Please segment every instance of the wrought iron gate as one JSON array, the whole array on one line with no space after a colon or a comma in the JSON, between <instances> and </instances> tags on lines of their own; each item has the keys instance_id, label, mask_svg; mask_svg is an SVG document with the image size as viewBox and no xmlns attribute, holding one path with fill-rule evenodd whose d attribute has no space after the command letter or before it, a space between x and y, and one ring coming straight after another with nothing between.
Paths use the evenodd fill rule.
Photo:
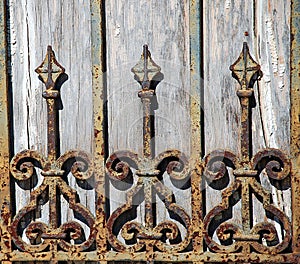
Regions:
<instances>
[{"instance_id":1,"label":"wrought iron gate","mask_svg":"<svg viewBox=\"0 0 300 264\"><path fill-rule=\"evenodd\" d=\"M292 67L292 124L291 155L287 155L282 150L267 148L252 154L251 141L251 114L249 102L253 95L253 87L262 74L260 67L250 55L247 43L243 43L242 53L230 67L233 76L240 85L237 94L241 107L241 153L235 153L229 150L221 149L210 152L202 159L197 156L190 158L178 150L168 150L155 156L153 145L154 119L153 103L159 84L163 79L163 70L152 59L146 44L143 48L141 59L132 69L136 81L142 86L138 94L143 108L143 151L142 155L129 151L120 150L112 154L104 162L103 147L103 120L101 96L102 90L99 56L94 56L94 87L95 153L91 154L78 150L70 150L61 155L58 150L59 144L57 121L57 102L64 79L64 68L58 63L50 45L43 63L35 70L46 88L42 95L46 101L48 114L47 147L47 157L34 150L25 150L15 155L10 159L8 127L6 77L6 63L5 56L1 56L1 103L0 120L4 127L1 131L1 154L0 158L1 182L1 248L0 257L2 262L27 261L96 261L102 263L109 261L128 261L196 263L228 262L273 263L300 263L299 230L300 214L296 208L300 206L299 191L299 97L299 34L296 30L299 20L300 1L294 1L292 8L292 22L293 34L291 63ZM261 176L270 178L276 187L283 182L292 188L292 203L293 213L292 220L273 203L269 193L261 183ZM15 200L12 185L32 179L38 175L43 179L30 194L30 201L22 208L15 212L11 210ZM67 177L70 173L83 186L88 185L96 191L96 210L95 215L79 201L77 191L68 184ZM106 178L125 193L126 202L111 212L107 208L105 190ZM190 188L192 209L191 216L176 200L173 190L165 185L163 177L168 177L176 188ZM222 192L222 202L207 212L204 211L205 192L201 189L205 181ZM254 224L252 203L253 195L257 198L265 212L265 221ZM64 198L74 215L74 221L62 222L61 202ZM100 36L101 15L99 1L94 1L95 9L94 19L95 35ZM158 221L155 204L159 198L169 215L169 220ZM241 200L241 227L232 222L232 207ZM48 203L48 223L34 220L40 211L40 205ZM101 43L97 38L94 54L101 55ZM5 40L2 33L0 42L2 54L6 53ZM137 219L137 207L143 205L143 219ZM231 178L229 186L220 183ZM5 24L1 17L1 28Z\"/></svg>"}]
</instances>

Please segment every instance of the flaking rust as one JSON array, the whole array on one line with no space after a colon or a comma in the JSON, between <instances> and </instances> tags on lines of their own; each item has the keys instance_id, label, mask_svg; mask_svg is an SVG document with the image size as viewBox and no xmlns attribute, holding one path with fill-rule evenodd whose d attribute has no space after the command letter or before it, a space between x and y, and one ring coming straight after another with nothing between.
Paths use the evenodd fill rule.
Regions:
<instances>
[{"instance_id":1,"label":"flaking rust","mask_svg":"<svg viewBox=\"0 0 300 264\"><path fill-rule=\"evenodd\" d=\"M250 121L249 101L253 94L253 85L262 75L260 67L250 55L248 45L244 42L242 51L236 62L230 67L233 76L240 84L237 94L241 105L241 150L239 154L223 149L215 150L206 155L203 160L191 165L186 155L178 150L167 150L157 156L154 150L153 142L154 128L154 110L152 105L156 87L163 78L160 67L153 61L147 45L143 47L142 59L131 69L142 88L138 93L143 106L143 155L129 151L117 151L110 155L105 164L109 179L116 188L122 183L121 190L125 192L126 202L114 210L110 215L106 215L102 207L96 212L97 218L84 206L78 202L76 190L70 187L64 179L66 174L71 173L77 180L85 181L94 176L94 164L89 154L79 150L70 150L60 156L59 149L56 102L59 97L58 80L64 75L64 68L57 62L50 45L44 61L36 70L46 87L43 96L46 100L48 112L48 153L46 157L34 150L24 150L15 155L10 162L10 173L19 182L26 181L34 176L38 166L43 177L42 183L30 193L30 200L27 205L17 211L9 227L12 243L18 249L1 259L15 261L49 261L54 262L66 260L81 261L119 261L176 262L180 263L189 262L201 263L208 262L293 263L299 263L297 237L298 233L294 233L293 244L296 251L291 253L290 245L292 240L292 225L286 214L273 204L270 194L257 180L262 171L271 179L279 182L284 180L298 169L292 169L292 163L288 156L279 149L269 148L261 150L255 154L251 154ZM222 180L229 172L231 166L234 179L230 186L222 190L222 201L203 216L203 209L200 200L202 196L201 182L204 178L211 182ZM165 172L173 182L191 182L192 219L185 209L177 204L173 190L165 185L161 177ZM66 197L69 207L79 218L61 224L59 198L60 194ZM252 198L253 193L258 197L266 214L265 220L253 225ZM40 222L33 218L39 207L38 201L46 196L49 202L48 223ZM232 198L241 201L241 225L236 224L225 214L233 208ZM168 220L157 222L156 199L161 199L161 203L169 214ZM275 226L269 219L276 219L282 228L281 239ZM109 247L104 244L95 246L98 232L99 237L106 239ZM143 204L143 220L136 218L138 207ZM81 222L87 225L90 232L86 238ZM2 221L9 222L4 216L9 214L6 207L2 211ZM105 198L101 196L97 199L97 204L105 204ZM298 185L299 181L295 176L293 183ZM293 229L298 228L296 218ZM4 232L2 239L9 240ZM106 226L103 218L107 218ZM295 202L300 200L294 197Z\"/></svg>"}]
</instances>

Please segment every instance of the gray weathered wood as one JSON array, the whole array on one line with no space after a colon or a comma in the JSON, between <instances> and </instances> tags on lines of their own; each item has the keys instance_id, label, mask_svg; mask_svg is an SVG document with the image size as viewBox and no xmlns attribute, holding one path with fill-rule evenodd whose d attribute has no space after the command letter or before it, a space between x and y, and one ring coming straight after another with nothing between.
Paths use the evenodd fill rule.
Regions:
<instances>
[{"instance_id":1,"label":"gray weathered wood","mask_svg":"<svg viewBox=\"0 0 300 264\"><path fill-rule=\"evenodd\" d=\"M236 91L238 87L236 80L231 77L229 67L237 58L241 52L243 40L248 42L252 56L261 66L264 76L255 87L256 108L253 109L253 122L252 126L253 138L253 153L262 148L269 147L281 148L289 152L289 14L289 1L243 1L239 0L225 1L212 0L204 2L204 87L204 105L205 145L206 153L214 149L221 148L232 149L235 153L240 151L240 137L239 133L240 117L240 107ZM290 198L290 190L284 191L276 190L269 182L266 176L262 176L263 185L272 192L273 201L291 217L289 202ZM221 197L219 191L208 188L207 193L208 197L206 200L208 210L220 202ZM255 222L263 220L264 211L260 203L254 201ZM235 221L240 224L240 206L238 203L233 210L233 214L238 217ZM249 37L243 36L247 30Z\"/></svg>"},{"instance_id":2,"label":"gray weathered wood","mask_svg":"<svg viewBox=\"0 0 300 264\"><path fill-rule=\"evenodd\" d=\"M261 123L261 129L258 134L254 134L255 139L263 136L265 146L279 148L283 150L288 154L290 150L290 43L290 1L258 1L256 4L256 21L255 25L256 33L256 40L255 44L264 76L258 88L258 92L257 96L261 119L256 121ZM271 186L272 197L275 203L291 218L291 194L290 190L279 190ZM256 149L263 147L256 141Z\"/></svg>"},{"instance_id":3,"label":"gray weathered wood","mask_svg":"<svg viewBox=\"0 0 300 264\"><path fill-rule=\"evenodd\" d=\"M190 149L189 78L189 1L161 1L157 0L151 1L142 0L126 1L113 0L106 2L107 50L107 58L108 114L109 136L108 140L110 154L116 150L129 149L142 155L143 142L142 137L142 106L141 101L138 97L138 92L142 87L135 81L130 70L138 61L142 52L143 44L147 43L152 54L153 59L161 68L165 78L157 87L158 108L155 112L155 145L156 155L168 149L177 149L189 155ZM178 203L190 212L190 198L189 191L180 191L175 189ZM111 193L115 194L111 202L111 211L124 202L124 193L116 197L117 190L111 185ZM169 215L157 197L158 205L158 222ZM139 210L141 219L143 222L143 207ZM175 188L167 179L166 184L171 188Z\"/></svg>"}]
</instances>

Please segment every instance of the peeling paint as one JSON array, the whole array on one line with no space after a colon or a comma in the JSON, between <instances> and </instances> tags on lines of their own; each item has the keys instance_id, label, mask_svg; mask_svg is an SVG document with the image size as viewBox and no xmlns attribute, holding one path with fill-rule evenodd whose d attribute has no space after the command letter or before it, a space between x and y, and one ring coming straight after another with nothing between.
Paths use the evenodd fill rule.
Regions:
<instances>
[{"instance_id":1,"label":"peeling paint","mask_svg":"<svg viewBox=\"0 0 300 264\"><path fill-rule=\"evenodd\" d=\"M269 45L269 48L271 56L272 69L274 73L277 73L278 71L278 54L277 45L275 39L273 27L273 23L271 17L267 17L266 22L266 27L267 33L266 31L267 36L267 40Z\"/></svg>"},{"instance_id":2,"label":"peeling paint","mask_svg":"<svg viewBox=\"0 0 300 264\"><path fill-rule=\"evenodd\" d=\"M231 0L226 0L225 5L225 9L230 9L231 5Z\"/></svg>"},{"instance_id":3,"label":"peeling paint","mask_svg":"<svg viewBox=\"0 0 300 264\"><path fill-rule=\"evenodd\" d=\"M114 37L119 37L120 33L120 28L121 28L120 24L116 23L114 31Z\"/></svg>"}]
</instances>

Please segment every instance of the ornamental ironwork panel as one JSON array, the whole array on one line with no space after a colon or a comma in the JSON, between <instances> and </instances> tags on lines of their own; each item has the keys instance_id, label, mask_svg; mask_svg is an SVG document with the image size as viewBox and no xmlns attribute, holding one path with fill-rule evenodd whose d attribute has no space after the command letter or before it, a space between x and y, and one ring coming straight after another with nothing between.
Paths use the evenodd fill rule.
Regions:
<instances>
[{"instance_id":1,"label":"ornamental ironwork panel","mask_svg":"<svg viewBox=\"0 0 300 264\"><path fill-rule=\"evenodd\" d=\"M89 154L82 151L71 150L58 157L58 142L57 117L58 113L57 106L57 102L60 93L59 89L64 79L64 69L56 60L53 52L51 46L48 46L46 57L42 63L36 70L42 82L45 84L46 88L42 95L46 100L48 117L47 122L47 151L48 155L45 157L37 151L31 150L25 150L16 154L11 161L10 166L11 175L20 183L36 176L36 169L39 168L43 177L42 183L30 193L30 201L26 206L20 209L14 217L9 228L14 245L21 251L30 252L59 251L59 250L70 251L83 251L88 249L93 245L96 236L95 219L91 212L84 206L77 201L77 192L66 181L66 176L70 171L74 177L79 180L86 180L93 176L93 165L92 160ZM60 196L62 196L68 201L69 207L77 216L77 221L69 221L61 224L60 213L61 213ZM45 223L40 221L35 221L35 216L40 208L39 204L49 202L49 214L48 212L49 223ZM84 238L83 227L79 222L86 223L90 230L88 238Z\"/></svg>"},{"instance_id":2,"label":"ornamental ironwork panel","mask_svg":"<svg viewBox=\"0 0 300 264\"><path fill-rule=\"evenodd\" d=\"M233 76L239 83L241 87L237 92L241 106L241 154L237 155L231 151L227 150L216 150L205 156L204 163L204 176L212 181L217 181L228 175L228 167L233 169L234 180L229 187L222 191L222 202L207 213L204 219L204 239L209 249L215 252L227 253L238 252L249 253L253 251L269 254L277 254L287 249L291 240L291 224L287 215L271 202L271 193L263 187L259 180L259 176L264 169L267 176L272 179L278 181L282 181L290 175L291 167L291 162L285 153L278 149L271 148L263 149L252 156L251 149L250 126L251 116L249 111L250 107L249 101L254 92L252 88L255 82L262 74L260 70L260 66L255 62L249 53L248 45L244 42L242 51L238 59L230 68ZM253 227L253 219L252 194L256 196L262 204L265 211L265 221L257 223ZM226 213L241 199L241 213L242 227L232 223ZM274 225L266 219L276 219L282 227L282 234L279 234ZM221 243L216 243L212 236L215 230L218 238ZM282 235L282 240L278 238Z\"/></svg>"},{"instance_id":3,"label":"ornamental ironwork panel","mask_svg":"<svg viewBox=\"0 0 300 264\"><path fill-rule=\"evenodd\" d=\"M92 42L94 130L95 152L89 153L79 150L68 150L64 153L60 153L58 106L64 83L67 79L64 69L56 59L52 47L48 47L45 59L36 70L39 79L44 83L45 89L41 94L47 106L47 156L35 150L25 150L13 155L8 142L13 140L9 133L11 99L7 77L8 54L5 15L5 0L0 5L0 122L0 203L1 207L0 224L0 260L7 264L15 262L72 262L81 261L107 263L300 263L300 200L299 196L300 188L300 97L299 92L300 30L300 0L291 0L291 150L288 155L279 149L268 148L253 152L251 126L251 103L254 97L253 87L262 76L260 66L250 54L247 43L243 43L242 51L237 60L230 66L231 74L239 84L236 100L240 102L241 114L240 140L239 153L226 149L217 149L201 157L200 124L200 107L195 95L200 87L200 64L201 28L199 16L201 7L200 1L189 1L190 12L191 84L191 125L192 149L189 157L177 149L156 153L153 138L155 134L155 116L156 92L164 78L163 71L154 61L146 44L139 62L130 70L141 87L136 96L140 98L143 111L143 153L136 153L129 150L118 150L105 159L105 149L103 101L105 96L101 66L105 56L105 37L104 0L91 0L92 20ZM276 188L286 188L291 190L291 201L292 217L288 215L273 202L271 192L264 186L263 181L268 181ZM94 190L95 210L89 209L80 199L80 190ZM110 208L109 199L115 195L105 189L110 184L125 197L116 208ZM204 186L208 186L220 195L220 201L216 200L212 208L205 207L205 201L208 197ZM15 186L25 189L28 199L17 205L19 197L15 195ZM182 207L179 194L183 190L189 194L191 208ZM255 219L255 202L264 214L263 219ZM64 220L64 209L72 213L71 220ZM70 179L76 181L78 188L70 184ZM158 217L162 209L166 217ZM239 211L233 211L239 205ZM234 87L223 87L230 90Z\"/></svg>"},{"instance_id":4,"label":"ornamental ironwork panel","mask_svg":"<svg viewBox=\"0 0 300 264\"><path fill-rule=\"evenodd\" d=\"M260 67L250 55L247 43L243 43L242 53L230 68L232 75L238 82L240 87L237 91L237 97L241 104L240 153L224 149L214 150L193 165L187 156L179 150L168 150L156 155L153 140L154 130L154 102L159 84L164 78L161 68L153 60L147 45L144 45L141 58L131 70L136 81L142 86L138 93L143 109L143 154L139 154L128 150L120 150L111 154L105 162L107 180L124 194L125 202L111 212L105 205L105 197L110 195L104 193L103 184L104 172L100 178L95 176L100 173L98 157L79 150L70 150L63 154L59 154L58 119L57 103L60 96L60 90L66 79L65 70L57 61L51 47L48 47L46 57L36 71L46 88L42 95L47 105L47 157L35 150L25 150L16 154L10 161L11 182L21 184L40 175L41 183L32 189L28 203L14 213L8 225L8 234L3 228L1 238L7 245L6 250L2 249L1 259L7 261L99 261L105 263L109 261L131 261L196 263L227 262L241 262L297 263L300 257L292 248L292 224L288 216L273 203L270 192L263 186L260 180L261 174L277 184L283 182L290 187L292 164L288 156L280 149L268 148L252 153L250 100L254 95L253 86L262 75ZM92 212L80 202L77 190L69 185L67 178L69 174L81 183L88 182L90 187L96 190L96 212ZM202 200L206 198L202 188L204 183L221 191L222 197L221 202L205 213ZM178 204L179 199L174 192L177 188L190 190L191 212ZM254 197L261 203L265 214L264 220L254 224L254 214L252 205ZM62 206L62 198L74 215L74 220L63 221L61 216ZM232 209L239 201L241 205L240 214L241 226L232 219ZM48 203L47 221L36 220L42 205ZM169 216L164 220L158 220L157 198ZM218 183L229 177L233 178L228 187ZM169 177L172 187L168 186L164 183L164 177ZM142 208L142 218L137 217L138 208ZM15 198L12 193L11 198L13 204Z\"/></svg>"},{"instance_id":5,"label":"ornamental ironwork panel","mask_svg":"<svg viewBox=\"0 0 300 264\"><path fill-rule=\"evenodd\" d=\"M143 106L143 156L140 156L136 153L125 151L119 151L112 154L106 162L106 166L110 177L113 181L117 180L126 181L128 177L132 177L132 167L136 170L135 174L138 178L136 183L130 188L126 194L126 203L118 208L112 213L107 222L108 240L111 246L116 250L122 252L133 252L145 251L150 255L156 250L163 252L181 252L187 248L191 241L191 220L185 209L175 203L173 192L162 182L162 176L165 171L174 180L184 180L189 177L189 170L188 161L185 155L178 150L168 150L154 157L153 142L152 138L154 126L151 121L153 115L152 103L156 87L163 77L160 67L152 60L147 45L145 45L141 59L132 69L135 79L140 83L142 88L138 94L141 99ZM133 210L137 210L137 206L145 201L144 224L138 222L128 216L123 225L117 226L118 219L128 212ZM169 213L171 220L167 220L159 223L155 223L155 213L156 195L160 198ZM183 238L178 241L180 234L178 223L180 223L184 226L186 233ZM126 242L121 242L117 237L119 232Z\"/></svg>"}]
</instances>

